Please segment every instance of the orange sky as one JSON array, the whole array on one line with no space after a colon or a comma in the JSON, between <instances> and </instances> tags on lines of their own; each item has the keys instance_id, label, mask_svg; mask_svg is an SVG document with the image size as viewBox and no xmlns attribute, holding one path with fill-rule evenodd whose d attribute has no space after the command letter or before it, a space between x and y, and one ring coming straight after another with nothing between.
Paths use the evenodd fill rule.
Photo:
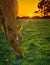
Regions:
<instances>
[{"instance_id":1,"label":"orange sky","mask_svg":"<svg viewBox=\"0 0 50 65\"><path fill-rule=\"evenodd\" d=\"M38 10L37 5L37 3L41 0L17 0L18 2L18 16L31 16L29 17L33 16L38 15L40 14L35 14L34 11Z\"/></svg>"}]
</instances>

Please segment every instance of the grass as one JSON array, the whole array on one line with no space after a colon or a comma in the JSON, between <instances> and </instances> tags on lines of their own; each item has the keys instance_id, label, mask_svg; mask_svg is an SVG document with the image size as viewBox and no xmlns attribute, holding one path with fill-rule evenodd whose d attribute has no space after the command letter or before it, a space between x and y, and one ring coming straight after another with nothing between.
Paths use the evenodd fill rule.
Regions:
<instances>
[{"instance_id":1,"label":"grass","mask_svg":"<svg viewBox=\"0 0 50 65\"><path fill-rule=\"evenodd\" d=\"M21 32L23 38L21 42L21 47L24 54L24 57L22 59L18 59L15 55L15 53L12 49L11 51L11 46L8 44L6 39L4 31L3 33L0 26L0 64L3 65L50 65L50 19L27 19L23 20L25 19L21 19L17 21L19 22L17 23L23 23L23 28Z\"/></svg>"}]
</instances>

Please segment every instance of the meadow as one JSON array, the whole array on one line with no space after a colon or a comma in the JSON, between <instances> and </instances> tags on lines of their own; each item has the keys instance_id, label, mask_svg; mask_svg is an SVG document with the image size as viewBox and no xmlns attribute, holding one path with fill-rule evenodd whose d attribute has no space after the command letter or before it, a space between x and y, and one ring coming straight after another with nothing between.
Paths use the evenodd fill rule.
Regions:
<instances>
[{"instance_id":1,"label":"meadow","mask_svg":"<svg viewBox=\"0 0 50 65\"><path fill-rule=\"evenodd\" d=\"M22 37L21 46L24 56L22 59L17 58L14 51L12 50L10 44L9 46L9 42L8 44L6 38L4 31L3 33L1 27L3 25L0 25L0 65L50 65L50 19L19 19L17 20L18 24L23 24L22 30L21 31Z\"/></svg>"}]
</instances>

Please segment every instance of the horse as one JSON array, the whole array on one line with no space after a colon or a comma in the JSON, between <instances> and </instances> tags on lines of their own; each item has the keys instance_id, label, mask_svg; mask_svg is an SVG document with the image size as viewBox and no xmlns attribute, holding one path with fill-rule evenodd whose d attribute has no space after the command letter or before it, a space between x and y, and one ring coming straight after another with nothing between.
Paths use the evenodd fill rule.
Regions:
<instances>
[{"instance_id":1,"label":"horse","mask_svg":"<svg viewBox=\"0 0 50 65\"><path fill-rule=\"evenodd\" d=\"M22 57L22 56L21 43L20 45L22 38L20 31L21 26L19 27L18 27L16 19L18 10L18 7L17 0L0 0L0 22L3 26L6 36L7 41L8 41L18 56Z\"/></svg>"}]
</instances>

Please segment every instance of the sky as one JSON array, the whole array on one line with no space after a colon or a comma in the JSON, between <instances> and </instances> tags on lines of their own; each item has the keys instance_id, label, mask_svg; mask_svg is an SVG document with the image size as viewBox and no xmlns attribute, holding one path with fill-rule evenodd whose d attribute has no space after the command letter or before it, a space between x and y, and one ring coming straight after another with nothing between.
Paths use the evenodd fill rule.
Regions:
<instances>
[{"instance_id":1,"label":"sky","mask_svg":"<svg viewBox=\"0 0 50 65\"><path fill-rule=\"evenodd\" d=\"M40 15L38 14L33 13L37 10L38 10L38 9L37 5L40 0L17 0L18 4L18 16L22 17L23 16L29 16L32 17L30 16Z\"/></svg>"}]
</instances>

